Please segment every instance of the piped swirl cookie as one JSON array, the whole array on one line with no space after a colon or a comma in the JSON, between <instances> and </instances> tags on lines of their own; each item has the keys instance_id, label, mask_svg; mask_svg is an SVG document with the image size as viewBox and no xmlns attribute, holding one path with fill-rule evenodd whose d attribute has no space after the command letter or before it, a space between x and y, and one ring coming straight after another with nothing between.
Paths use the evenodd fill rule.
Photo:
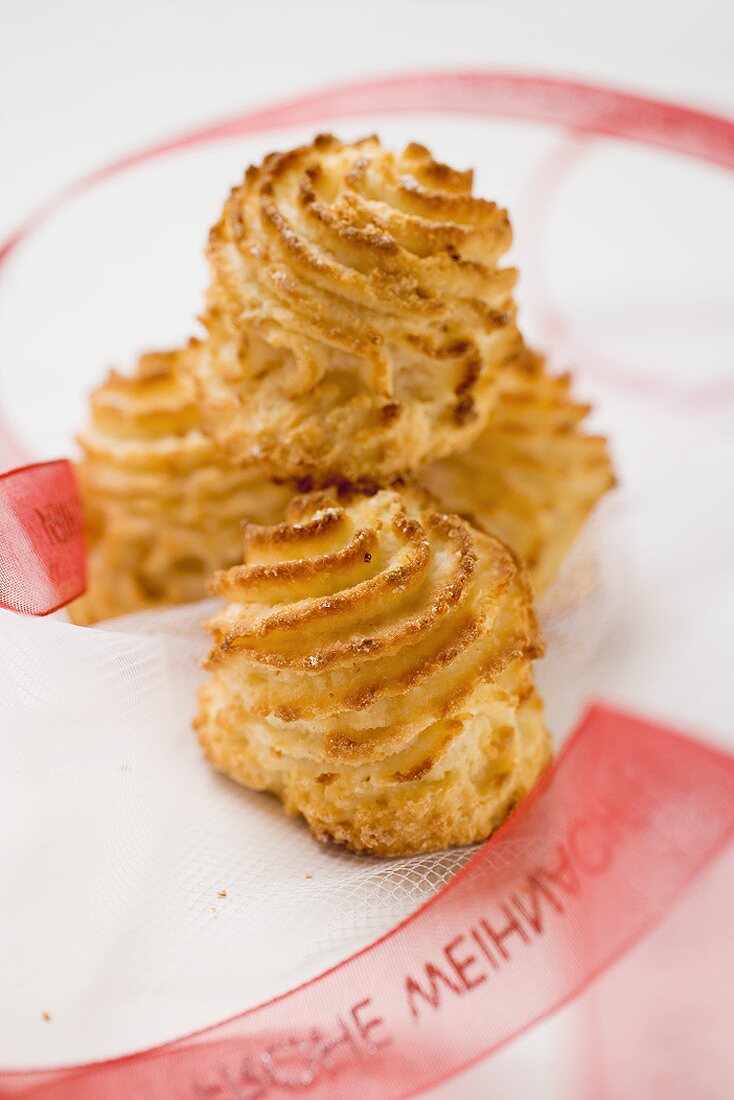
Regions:
<instances>
[{"instance_id":1,"label":"piped swirl cookie","mask_svg":"<svg viewBox=\"0 0 734 1100\"><path fill-rule=\"evenodd\" d=\"M598 501L616 482L605 437L583 431L583 423L591 407L575 400L571 392L572 378L567 374L556 376L548 371L543 357L524 347L514 367L503 375L499 399L486 427L467 450L434 464L418 474L418 482L448 510L470 517L481 529L504 540L527 564L537 593L544 590L556 574L575 537Z\"/></svg>"},{"instance_id":2,"label":"piped swirl cookie","mask_svg":"<svg viewBox=\"0 0 734 1100\"><path fill-rule=\"evenodd\" d=\"M84 506L88 554L87 593L68 608L74 622L85 624L143 608L202 598L211 573L240 559L240 523L243 517L269 523L280 518L293 490L269 482L254 468L232 468L222 452L203 434L188 364L199 352L196 342L181 351L143 355L131 377L114 372L91 396L91 418L79 438L82 454L77 470Z\"/></svg>"},{"instance_id":3,"label":"piped swirl cookie","mask_svg":"<svg viewBox=\"0 0 734 1100\"><path fill-rule=\"evenodd\" d=\"M336 494L316 493L293 500L282 525L243 527L244 563L217 574L211 589L226 603L207 625L214 643L205 664L211 676L200 692L200 709L195 725L203 750L214 767L244 785L278 795L288 813L303 815L316 838L335 841L356 850L387 856L435 850L485 839L532 786L550 759L549 741L530 665L541 650L527 574L511 551L460 518L417 506L410 494L387 489L370 496L353 496L341 501Z\"/></svg>"},{"instance_id":4,"label":"piped swirl cookie","mask_svg":"<svg viewBox=\"0 0 734 1100\"><path fill-rule=\"evenodd\" d=\"M279 476L309 477L317 486L332 483L381 484L467 445L481 430L494 403L499 375L518 344L513 295L516 270L499 264L512 239L506 210L472 194L472 174L435 162L426 148L413 144L396 156L373 137L348 145L324 134L309 145L266 157L231 193L209 240L211 279L204 321L208 334L197 372L205 429L236 462L258 461Z\"/></svg>"}]
</instances>

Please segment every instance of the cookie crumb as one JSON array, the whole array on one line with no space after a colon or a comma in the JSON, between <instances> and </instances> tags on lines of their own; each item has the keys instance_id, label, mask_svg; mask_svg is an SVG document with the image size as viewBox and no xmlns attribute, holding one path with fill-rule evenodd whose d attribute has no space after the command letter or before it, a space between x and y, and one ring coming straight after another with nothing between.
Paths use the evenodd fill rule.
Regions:
<instances>
[{"instance_id":1,"label":"cookie crumb","mask_svg":"<svg viewBox=\"0 0 734 1100\"><path fill-rule=\"evenodd\" d=\"M216 906L211 906L211 911L212 915L216 916L218 912L218 907Z\"/></svg>"},{"instance_id":2,"label":"cookie crumb","mask_svg":"<svg viewBox=\"0 0 734 1100\"><path fill-rule=\"evenodd\" d=\"M51 1022L52 1018L51 1014L47 1011L41 1011L41 1019L45 1022Z\"/></svg>"},{"instance_id":3,"label":"cookie crumb","mask_svg":"<svg viewBox=\"0 0 734 1100\"><path fill-rule=\"evenodd\" d=\"M217 891L217 896L222 898L227 897L227 890L225 889L221 889Z\"/></svg>"},{"instance_id":4,"label":"cookie crumb","mask_svg":"<svg viewBox=\"0 0 734 1100\"><path fill-rule=\"evenodd\" d=\"M306 873L305 876L306 879L313 879L313 874L309 873Z\"/></svg>"}]
</instances>

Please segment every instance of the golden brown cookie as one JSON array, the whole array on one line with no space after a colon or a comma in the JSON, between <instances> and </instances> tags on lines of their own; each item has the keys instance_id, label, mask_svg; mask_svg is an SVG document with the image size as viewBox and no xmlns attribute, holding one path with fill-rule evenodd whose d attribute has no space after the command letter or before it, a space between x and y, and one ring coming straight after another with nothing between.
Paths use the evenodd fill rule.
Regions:
<instances>
[{"instance_id":1,"label":"golden brown cookie","mask_svg":"<svg viewBox=\"0 0 734 1100\"><path fill-rule=\"evenodd\" d=\"M524 347L514 368L503 373L498 401L486 427L467 450L436 463L417 474L417 483L430 492L443 508L469 517L477 526L507 543L528 565L536 592L544 590L555 575L578 532L599 499L616 484L606 438L584 432L582 425L591 407L575 400L571 393L571 375L555 376L547 370L543 357Z\"/></svg>"},{"instance_id":2,"label":"golden brown cookie","mask_svg":"<svg viewBox=\"0 0 734 1100\"><path fill-rule=\"evenodd\" d=\"M208 625L214 644L205 665L212 675L201 691L196 730L204 752L215 768L246 786L278 795L288 813L303 815L315 836L380 856L404 855L485 839L533 785L550 759L550 744L529 662L542 651L526 571L509 549L457 517L415 508L410 494L385 489L372 496L352 496L340 502L336 494L316 493L292 501L285 524L243 527L244 563L216 575L212 591L227 602Z\"/></svg>"},{"instance_id":3,"label":"golden brown cookie","mask_svg":"<svg viewBox=\"0 0 734 1100\"><path fill-rule=\"evenodd\" d=\"M212 572L241 558L239 526L243 517L269 523L278 519L293 490L271 483L252 467L235 469L202 431L188 362L199 352L195 342L183 351L145 354L130 378L114 372L91 396L91 419L79 438L82 454L77 470L84 505L88 553L88 592L68 608L75 623L84 624L147 607L199 599Z\"/></svg>"},{"instance_id":4,"label":"golden brown cookie","mask_svg":"<svg viewBox=\"0 0 734 1100\"><path fill-rule=\"evenodd\" d=\"M381 484L467 445L483 428L495 399L498 377L518 345L513 292L517 272L499 264L512 239L506 210L472 194L472 174L436 163L424 147L413 144L396 156L373 137L348 145L324 134L309 145L266 157L231 193L209 240L211 279L204 322L209 333L196 369L205 428L235 462L259 462L277 476L308 477L316 484Z\"/></svg>"}]
</instances>

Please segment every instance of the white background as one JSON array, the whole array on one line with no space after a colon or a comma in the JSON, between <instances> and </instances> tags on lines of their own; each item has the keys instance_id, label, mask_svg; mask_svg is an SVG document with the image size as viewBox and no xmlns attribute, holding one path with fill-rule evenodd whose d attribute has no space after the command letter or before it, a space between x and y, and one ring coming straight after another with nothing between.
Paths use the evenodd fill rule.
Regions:
<instances>
[{"instance_id":1,"label":"white background","mask_svg":"<svg viewBox=\"0 0 734 1100\"><path fill-rule=\"evenodd\" d=\"M123 4L26 0L0 0L0 239L59 187L105 162L181 130L312 87L372 74L467 65L570 75L655 94L726 114L734 108L733 44L734 4L723 2L617 2L612 4L468 0L407 0L319 3L307 0L247 2L175 0L130 0ZM552 1095L543 1083L549 1064L542 1044L553 1041L550 1031L536 1034L531 1059L538 1070L525 1079L524 1100ZM486 1100L488 1079L480 1068L439 1091L444 1100L467 1097ZM529 1060L527 1043L518 1043L504 1056L507 1073ZM47 1025L38 1023L38 1062L45 1061ZM616 697L625 697L626 683L611 679ZM656 553L645 531L653 572ZM670 695L670 683L661 681L660 698ZM704 724L716 732L714 709Z\"/></svg>"}]
</instances>

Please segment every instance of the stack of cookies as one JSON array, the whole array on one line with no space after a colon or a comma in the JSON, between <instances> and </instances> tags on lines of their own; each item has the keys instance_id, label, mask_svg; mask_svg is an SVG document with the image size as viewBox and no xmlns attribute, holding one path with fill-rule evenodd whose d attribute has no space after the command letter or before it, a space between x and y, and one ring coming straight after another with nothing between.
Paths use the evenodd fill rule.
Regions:
<instances>
[{"instance_id":1,"label":"stack of cookies","mask_svg":"<svg viewBox=\"0 0 734 1100\"><path fill-rule=\"evenodd\" d=\"M530 664L542 651L532 600L552 579L585 518L614 481L606 441L582 430L588 407L573 400L569 376L556 377L525 345L516 323L515 270L501 263L512 239L507 211L472 194L472 174L436 163L424 147L412 144L396 156L373 137L349 145L321 135L311 145L269 156L232 191L209 240L211 278L203 319L206 336L178 352L144 357L132 379L113 374L93 396L91 422L81 437L80 481L86 509L90 564L88 593L70 610L77 623L200 597L207 589L225 602L208 625L213 641L195 730L215 768L249 787L277 794L288 812L303 815L315 836L379 855L401 855L483 840L530 789L550 760L550 744Z\"/></svg>"}]
</instances>

